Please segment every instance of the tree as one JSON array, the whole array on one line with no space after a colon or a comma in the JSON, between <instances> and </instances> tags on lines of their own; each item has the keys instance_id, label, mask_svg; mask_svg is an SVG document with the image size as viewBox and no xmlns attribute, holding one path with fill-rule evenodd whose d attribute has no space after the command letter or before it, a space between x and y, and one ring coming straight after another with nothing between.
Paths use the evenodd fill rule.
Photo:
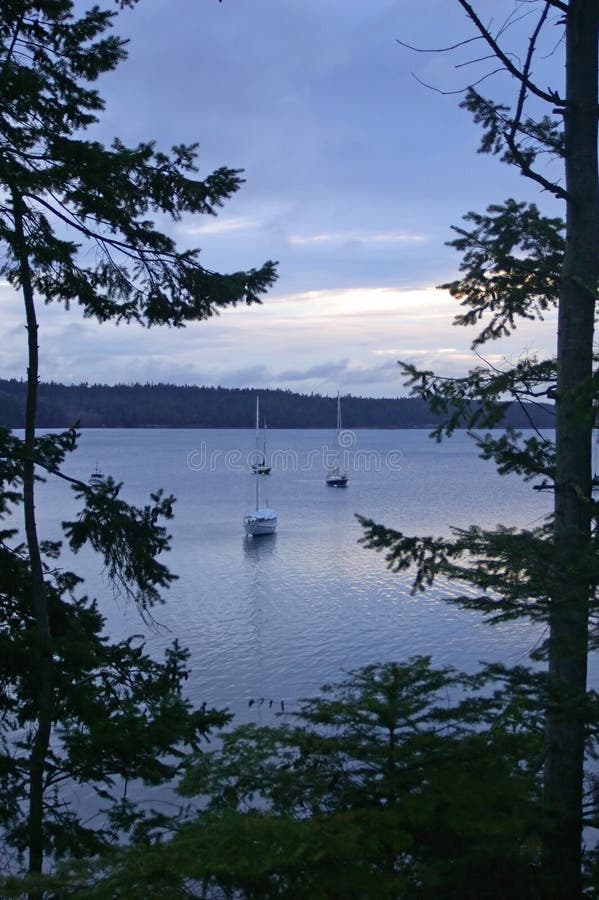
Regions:
<instances>
[{"instance_id":1,"label":"tree","mask_svg":"<svg viewBox=\"0 0 599 900\"><path fill-rule=\"evenodd\" d=\"M371 665L346 674L337 684L324 685L319 696L302 701L296 714L283 714L283 724L266 727L245 725L223 734L220 748L191 759L180 789L185 796L200 799L199 811L167 840L151 847L133 844L95 864L64 872L62 885L77 897L101 900L121 892L131 898L161 897L328 898L453 898L463 900L511 898L518 883L518 897L537 898L543 875L540 865L539 834L542 827L537 763L543 740L541 713L544 678L522 669L511 671L496 666L472 678L448 668L433 669L427 657L416 657L406 662Z\"/></svg>"},{"instance_id":2,"label":"tree","mask_svg":"<svg viewBox=\"0 0 599 900\"><path fill-rule=\"evenodd\" d=\"M599 8L595 0L552 0L516 3L504 22L491 31L468 0L457 0L499 67L518 84L513 107L485 99L473 85L466 90L462 104L483 128L481 151L497 155L565 204L565 241L560 222L541 217L535 208L511 201L490 208L486 215L468 214L473 229L461 229L453 245L463 253L462 278L447 286L468 310L455 321L463 326L489 320L474 342L476 346L512 330L521 316L535 317L555 303L559 311L556 360L523 359L512 371L498 372L479 366L468 378L449 381L406 367L414 390L448 413L447 431L457 424L490 426L498 421L498 401L506 391L518 400L547 396L555 400L555 445L540 434L522 443L517 435L478 437L482 454L497 461L500 471L520 471L526 478L541 477L537 487L554 490L554 512L550 525L530 533L460 531L453 543L409 537L366 522L366 544L386 550L390 565L400 568L417 565L416 586L429 584L439 572L480 585L480 607L497 620L505 616L528 615L544 619L550 628L546 648L551 697L546 719L545 802L553 825L545 839L546 864L552 876L547 896L573 898L581 895L581 833L583 821L583 777L589 706L586 690L589 615L595 604L597 583L596 534L591 529L595 508L591 492L591 437L596 415L596 384L593 371L593 330L599 270L599 190L597 160L597 55ZM533 78L533 65L543 50L551 52L564 45L566 77L564 88L544 87ZM504 45L516 25L533 14L537 17L522 52ZM559 177L552 181L541 163L548 155L564 161ZM555 25L562 29L563 41L555 45Z\"/></svg>"},{"instance_id":3,"label":"tree","mask_svg":"<svg viewBox=\"0 0 599 900\"><path fill-rule=\"evenodd\" d=\"M100 634L102 623L93 604L73 598L78 579L57 569L58 546L41 540L35 521L35 486L42 472L71 482L84 506L78 520L64 525L66 538L74 551L88 541L101 555L110 574L147 615L174 577L156 556L168 549L169 537L162 522L172 515L173 498L156 493L145 508L128 507L119 497L120 486L111 482L97 492L69 477L62 465L77 441L74 429L59 435L37 436L38 343L37 302L78 304L84 314L100 321L179 326L209 317L223 307L256 303L276 278L274 263L224 276L200 266L198 250L179 250L170 236L157 229L150 217L158 214L176 221L186 214L213 214L242 185L241 170L222 167L200 181L196 176L196 147L179 145L166 154L149 141L130 148L116 138L110 147L85 138L86 129L96 121L104 103L93 83L125 58L125 42L108 32L117 13L96 6L78 16L73 0L7 0L0 9L0 214L1 274L20 292L24 302L28 340L27 391L24 440L1 432L1 512L4 518L20 503L24 513L24 544L12 526L2 531L3 583L0 627L9 653L3 673L4 773L14 784L11 822L25 802L28 810L27 827L13 832L5 819L7 834L20 850L27 846L29 873L41 873L45 851L58 852L57 837L47 823L46 806L58 773L104 780L123 768L113 747L113 763L90 768L74 763L73 731L88 735L90 753L102 755L107 736L88 720L79 705L87 690L95 715L114 725L119 716L133 720L150 698L138 694L143 684L162 697L148 720L163 727L177 704L180 714L171 742L154 734L156 753L169 753L179 740L192 744L216 719L191 712L180 698L184 658L176 647L162 668L155 668L132 644L107 648ZM118 699L111 685L118 669L129 685ZM81 677L73 676L75 659L81 662ZM16 728L26 728L26 739L16 738ZM122 0L121 6L134 5L135 0Z\"/></svg>"}]
</instances>

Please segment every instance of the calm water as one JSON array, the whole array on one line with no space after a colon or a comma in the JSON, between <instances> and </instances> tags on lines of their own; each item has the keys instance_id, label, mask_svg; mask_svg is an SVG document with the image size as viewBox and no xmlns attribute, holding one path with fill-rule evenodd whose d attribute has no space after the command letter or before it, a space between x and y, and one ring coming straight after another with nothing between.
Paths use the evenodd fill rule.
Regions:
<instances>
[{"instance_id":1,"label":"calm water","mask_svg":"<svg viewBox=\"0 0 599 900\"><path fill-rule=\"evenodd\" d=\"M145 633L149 649L157 653L176 636L191 650L192 672L188 687L194 700L232 709L240 720L267 716L268 704L248 706L249 699L283 700L290 709L298 697L312 696L321 684L363 664L430 653L434 661L472 671L480 660L501 659L510 664L524 663L541 632L521 622L491 629L476 613L460 611L442 603L440 588L426 595L410 596L410 577L388 572L382 556L357 544L362 531L353 514L360 513L407 533L443 535L453 526L510 524L533 525L548 511L550 499L514 478L497 476L491 464L483 462L464 433L438 446L419 430L361 431L347 437L350 486L342 491L324 485L326 454L334 436L322 431L269 431L268 440L275 467L268 481L270 504L278 510L278 534L252 540L243 537L242 516L252 509L254 478L247 470L247 458L253 447L253 433L240 430L86 430L67 467L70 474L86 480L96 465L123 483L123 498L139 504L146 501L151 490L161 487L177 496L168 564L180 576L155 614L162 628L155 632L142 624L135 609L113 594L103 578L100 561L86 551L73 564L87 579L86 591L98 597L112 636ZM47 483L38 495L38 519L44 536L58 535L57 521L73 514L76 507L65 484Z\"/></svg>"}]
</instances>

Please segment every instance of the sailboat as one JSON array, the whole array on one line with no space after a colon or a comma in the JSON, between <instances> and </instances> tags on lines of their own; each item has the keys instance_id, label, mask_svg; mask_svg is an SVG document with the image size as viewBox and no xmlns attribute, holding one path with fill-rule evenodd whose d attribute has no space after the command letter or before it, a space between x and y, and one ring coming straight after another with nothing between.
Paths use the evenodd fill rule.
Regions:
<instances>
[{"instance_id":1,"label":"sailboat","mask_svg":"<svg viewBox=\"0 0 599 900\"><path fill-rule=\"evenodd\" d=\"M258 458L256 463L251 466L255 479L255 510L244 517L244 528L247 535L260 536L272 534L276 531L277 523L277 515L275 510L269 507L266 492L266 478L270 475L271 467L267 464L265 436L260 441L259 416L259 401L257 397L256 416L256 442Z\"/></svg>"},{"instance_id":2,"label":"sailboat","mask_svg":"<svg viewBox=\"0 0 599 900\"><path fill-rule=\"evenodd\" d=\"M338 391L337 398L337 429L336 436L337 448L333 462L328 471L325 479L327 486L338 487L347 487L348 483L348 477L347 473L342 467L339 456L340 436L342 428L341 421L341 415L340 396Z\"/></svg>"},{"instance_id":3,"label":"sailboat","mask_svg":"<svg viewBox=\"0 0 599 900\"><path fill-rule=\"evenodd\" d=\"M259 396L256 400L256 454L255 459L252 465L252 469L256 474L266 475L270 474L271 468L266 461L266 424L260 437L260 429Z\"/></svg>"}]
</instances>

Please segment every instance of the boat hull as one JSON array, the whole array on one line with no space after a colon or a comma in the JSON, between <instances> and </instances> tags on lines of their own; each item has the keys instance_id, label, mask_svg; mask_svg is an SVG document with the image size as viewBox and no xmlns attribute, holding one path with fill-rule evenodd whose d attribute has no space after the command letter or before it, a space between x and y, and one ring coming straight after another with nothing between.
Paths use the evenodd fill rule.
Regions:
<instances>
[{"instance_id":1,"label":"boat hull","mask_svg":"<svg viewBox=\"0 0 599 900\"><path fill-rule=\"evenodd\" d=\"M247 535L258 536L272 534L276 531L277 523L277 516L273 509L258 509L253 513L248 514L244 518L244 528Z\"/></svg>"},{"instance_id":2,"label":"boat hull","mask_svg":"<svg viewBox=\"0 0 599 900\"><path fill-rule=\"evenodd\" d=\"M348 475L342 476L331 476L326 478L326 485L332 487L343 488L348 486Z\"/></svg>"},{"instance_id":3,"label":"boat hull","mask_svg":"<svg viewBox=\"0 0 599 900\"><path fill-rule=\"evenodd\" d=\"M244 528L247 535L252 536L261 536L275 533L277 524L276 520L258 520L246 517L244 521Z\"/></svg>"},{"instance_id":4,"label":"boat hull","mask_svg":"<svg viewBox=\"0 0 599 900\"><path fill-rule=\"evenodd\" d=\"M338 465L335 465L328 470L325 481L326 481L327 486L336 487L347 487L348 483L348 473Z\"/></svg>"},{"instance_id":5,"label":"boat hull","mask_svg":"<svg viewBox=\"0 0 599 900\"><path fill-rule=\"evenodd\" d=\"M255 474L264 475L269 475L271 471L271 467L267 465L263 464L252 464L252 470Z\"/></svg>"}]
</instances>

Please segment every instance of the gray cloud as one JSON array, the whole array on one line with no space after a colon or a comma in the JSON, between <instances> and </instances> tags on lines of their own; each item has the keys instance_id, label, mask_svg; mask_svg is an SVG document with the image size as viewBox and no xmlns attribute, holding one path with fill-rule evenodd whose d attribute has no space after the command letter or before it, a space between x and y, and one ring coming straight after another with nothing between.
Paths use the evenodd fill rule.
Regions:
<instances>
[{"instance_id":1,"label":"gray cloud","mask_svg":"<svg viewBox=\"0 0 599 900\"><path fill-rule=\"evenodd\" d=\"M261 0L257 2L178 0L174 5L149 0L120 15L114 30L131 39L127 63L98 84L107 101L106 115L91 135L109 141L116 133L129 143L156 137L159 146L200 141L200 176L223 164L245 168L246 183L215 219L184 220L173 231L184 246L201 245L204 265L224 272L257 265L268 257L280 260L280 280L261 309L240 309L180 332L104 327L82 320L77 310L43 309L40 336L44 378L69 381L146 381L315 388L322 383L332 393L336 383L356 393L394 393L401 390L394 358L377 359L376 352L397 346L418 361L457 375L468 366L470 335L451 326L454 309L425 295L424 289L455 276L459 259L445 244L464 213L512 195L531 197L553 214L556 205L495 160L476 154L479 132L453 98L425 90L410 74L414 68L425 81L450 90L460 86L463 75L445 55L414 55L397 45L396 38L427 46L456 42L465 36L465 22L456 2L425 0L406 17L406 4L395 0ZM6 335L23 336L21 304L0 284ZM3 354L0 370L4 375L25 375L25 343ZM524 327L519 347L548 343L554 325ZM382 305L376 287L393 291L393 304ZM343 291L360 288L360 297L344 298ZM421 289L421 297L409 302L404 297ZM312 291L314 299L293 300Z\"/></svg>"}]
</instances>

